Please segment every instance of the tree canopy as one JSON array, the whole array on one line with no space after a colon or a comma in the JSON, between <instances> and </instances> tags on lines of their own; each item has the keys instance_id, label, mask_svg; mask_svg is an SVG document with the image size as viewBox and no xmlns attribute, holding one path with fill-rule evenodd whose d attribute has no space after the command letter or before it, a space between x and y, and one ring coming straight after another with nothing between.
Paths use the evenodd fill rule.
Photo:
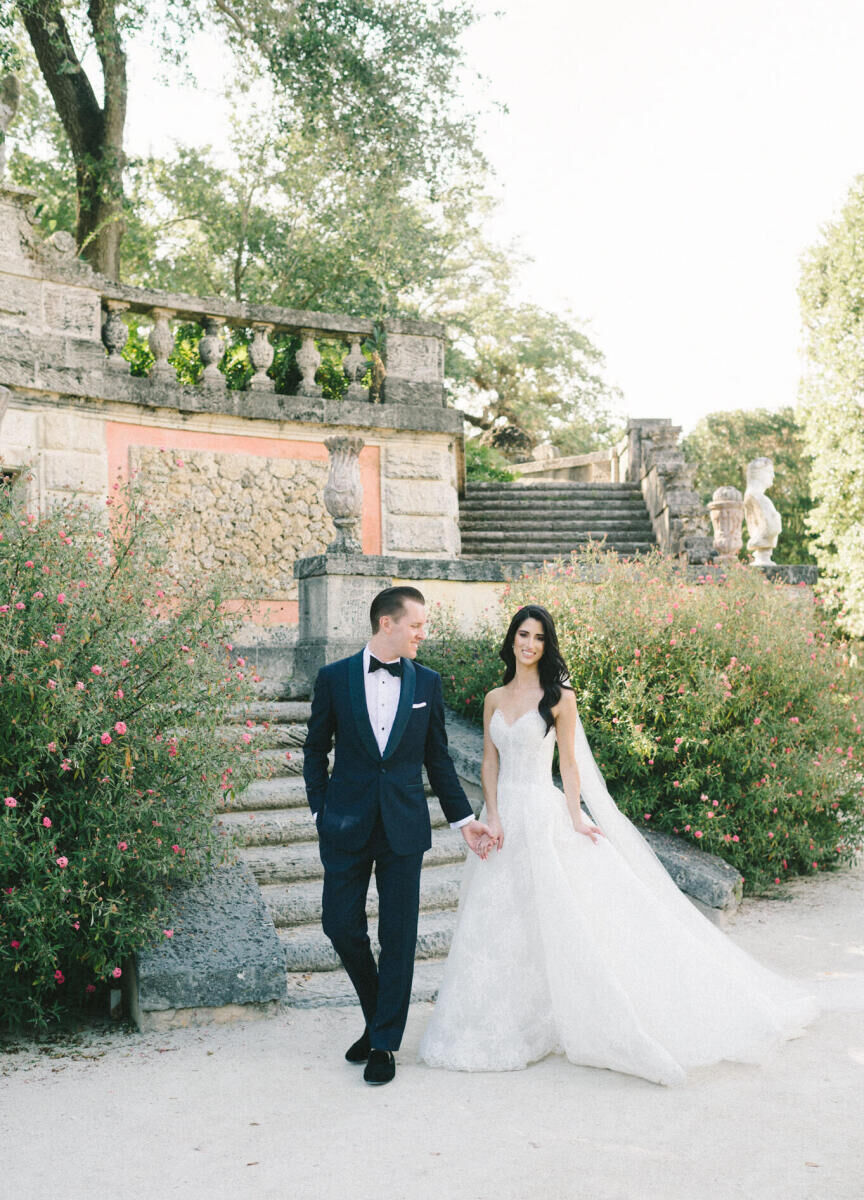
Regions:
<instances>
[{"instance_id":1,"label":"tree canopy","mask_svg":"<svg viewBox=\"0 0 864 1200\"><path fill-rule=\"evenodd\" d=\"M735 486L743 493L746 487L746 465L756 457L765 456L773 461L776 474L771 497L783 520L783 530L773 558L779 563L813 563L812 537L806 521L812 506L810 490L810 458L805 445L803 433L790 406L774 411L762 409L710 413L699 421L682 443L686 459L697 466L695 486L705 504L710 501L715 490L721 486Z\"/></svg>"},{"instance_id":2,"label":"tree canopy","mask_svg":"<svg viewBox=\"0 0 864 1200\"><path fill-rule=\"evenodd\" d=\"M842 623L857 636L864 635L864 174L854 181L839 217L823 229L820 239L804 257L799 289L806 365L800 392L799 415L813 461L811 485L815 502L809 523L816 537L814 552L825 580L838 590Z\"/></svg>"}]
</instances>

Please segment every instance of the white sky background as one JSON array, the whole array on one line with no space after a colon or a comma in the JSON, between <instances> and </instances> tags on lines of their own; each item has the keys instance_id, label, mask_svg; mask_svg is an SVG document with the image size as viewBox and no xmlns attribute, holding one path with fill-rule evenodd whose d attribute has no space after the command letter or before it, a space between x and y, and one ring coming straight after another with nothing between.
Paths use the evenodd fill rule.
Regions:
<instances>
[{"instance_id":1,"label":"white sky background","mask_svg":"<svg viewBox=\"0 0 864 1200\"><path fill-rule=\"evenodd\" d=\"M567 0L474 0L488 16L466 38L470 63L489 80L487 95L507 105L510 113L485 119L482 143L495 169L501 202L493 233L504 242L516 238L534 261L524 272L523 295L550 309L572 309L607 356L609 378L623 389L626 415L670 417L687 429L708 411L794 404L799 372L798 259L840 207L855 176L864 172L864 6L857 0ZM229 65L212 63L213 44L203 43L193 51L204 93L159 89L150 82L156 61L142 51L133 55L129 144L133 150L164 150L182 104L184 132L200 127L202 141L218 141L221 126L207 84Z\"/></svg>"}]
</instances>

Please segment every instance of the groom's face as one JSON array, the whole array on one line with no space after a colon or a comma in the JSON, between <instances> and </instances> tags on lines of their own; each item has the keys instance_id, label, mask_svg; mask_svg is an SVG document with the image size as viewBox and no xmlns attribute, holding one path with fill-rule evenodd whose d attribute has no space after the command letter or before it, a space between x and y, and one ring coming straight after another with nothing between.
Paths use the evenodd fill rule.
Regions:
<instances>
[{"instance_id":1,"label":"groom's face","mask_svg":"<svg viewBox=\"0 0 864 1200\"><path fill-rule=\"evenodd\" d=\"M382 632L386 633L388 646L394 658L398 656L412 659L416 657L420 645L426 637L426 613L424 605L411 599L405 599L403 611L394 617L384 617L381 622Z\"/></svg>"}]
</instances>

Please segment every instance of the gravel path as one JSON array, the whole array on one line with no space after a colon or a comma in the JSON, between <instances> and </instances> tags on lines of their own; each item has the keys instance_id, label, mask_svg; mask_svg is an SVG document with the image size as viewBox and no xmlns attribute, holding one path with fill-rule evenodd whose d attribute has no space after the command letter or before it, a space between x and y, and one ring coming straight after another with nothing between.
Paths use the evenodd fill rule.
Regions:
<instances>
[{"instance_id":1,"label":"gravel path","mask_svg":"<svg viewBox=\"0 0 864 1200\"><path fill-rule=\"evenodd\" d=\"M363 1200L386 1195L403 1200L758 1200L862 1200L864 1185L864 1013L831 1012L760 1068L728 1064L694 1073L683 1086L669 1090L614 1073L577 1068L556 1057L511 1075L465 1075L427 1070L413 1061L430 1006L413 1007L394 1085L369 1089L341 1055L361 1029L357 1009L287 1010L277 1018L246 1025L145 1036L119 1029L89 1033L53 1047L27 1046L0 1059L0 1196L5 1200L83 1200L111 1191L133 1200L323 1200L332 1196ZM750 901L729 930L731 937L766 963L804 979L831 978L864 987L864 873L864 868L794 884L786 901Z\"/></svg>"}]
</instances>

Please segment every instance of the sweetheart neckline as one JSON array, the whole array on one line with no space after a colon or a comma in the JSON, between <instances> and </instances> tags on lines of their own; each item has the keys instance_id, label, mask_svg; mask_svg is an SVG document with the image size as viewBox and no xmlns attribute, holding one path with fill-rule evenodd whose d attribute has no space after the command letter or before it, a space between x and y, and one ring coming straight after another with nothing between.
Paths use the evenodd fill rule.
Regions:
<instances>
[{"instance_id":1,"label":"sweetheart neckline","mask_svg":"<svg viewBox=\"0 0 864 1200\"><path fill-rule=\"evenodd\" d=\"M525 717L533 713L540 717L539 710L535 708L527 710L512 722L513 723L507 721L500 708L496 708L492 718L490 718L490 724L495 715L500 715L503 722L507 729L512 729Z\"/></svg>"}]
</instances>

